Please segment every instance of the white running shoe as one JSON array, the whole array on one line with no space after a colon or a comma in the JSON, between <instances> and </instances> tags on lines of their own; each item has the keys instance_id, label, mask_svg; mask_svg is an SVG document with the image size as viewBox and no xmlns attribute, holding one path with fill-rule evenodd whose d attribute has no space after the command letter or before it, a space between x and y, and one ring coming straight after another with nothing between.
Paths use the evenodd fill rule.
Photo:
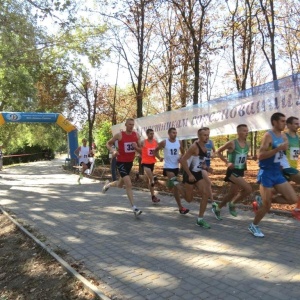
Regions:
<instances>
[{"instance_id":1,"label":"white running shoe","mask_svg":"<svg viewBox=\"0 0 300 300\"><path fill-rule=\"evenodd\" d=\"M138 215L142 214L142 211L137 208L136 207L133 211L133 214L134 212L135 216L140 216Z\"/></svg>"},{"instance_id":2,"label":"white running shoe","mask_svg":"<svg viewBox=\"0 0 300 300\"><path fill-rule=\"evenodd\" d=\"M255 224L251 223L248 228L249 231L256 237L262 237L260 238L264 237L264 235L261 231L258 225L253 225Z\"/></svg>"},{"instance_id":3,"label":"white running shoe","mask_svg":"<svg viewBox=\"0 0 300 300\"><path fill-rule=\"evenodd\" d=\"M106 192L109 188L109 180L106 180L102 189L102 193L106 193Z\"/></svg>"}]
</instances>

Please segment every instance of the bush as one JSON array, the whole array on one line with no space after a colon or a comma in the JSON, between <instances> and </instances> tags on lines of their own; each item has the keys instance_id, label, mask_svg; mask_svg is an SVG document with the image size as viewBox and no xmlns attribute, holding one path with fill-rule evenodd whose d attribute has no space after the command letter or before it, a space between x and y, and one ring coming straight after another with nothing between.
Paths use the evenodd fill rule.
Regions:
<instances>
[{"instance_id":1,"label":"bush","mask_svg":"<svg viewBox=\"0 0 300 300\"><path fill-rule=\"evenodd\" d=\"M35 161L46 160L50 160L55 158L55 155L53 150L49 148L45 149L46 148L37 145L33 146L30 146L26 145L26 146L17 150L13 153L7 154L8 156L13 155L10 157L4 157L3 160L3 164L5 165L9 165L13 164L30 162Z\"/></svg>"}]
</instances>

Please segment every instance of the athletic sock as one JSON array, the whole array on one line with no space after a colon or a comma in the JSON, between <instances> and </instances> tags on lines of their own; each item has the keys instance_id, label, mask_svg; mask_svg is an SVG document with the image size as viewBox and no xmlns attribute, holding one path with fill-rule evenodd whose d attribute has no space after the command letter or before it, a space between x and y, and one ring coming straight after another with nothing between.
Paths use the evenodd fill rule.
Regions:
<instances>
[{"instance_id":1,"label":"athletic sock","mask_svg":"<svg viewBox=\"0 0 300 300\"><path fill-rule=\"evenodd\" d=\"M203 220L203 217L198 217L197 220L198 222Z\"/></svg>"}]
</instances>

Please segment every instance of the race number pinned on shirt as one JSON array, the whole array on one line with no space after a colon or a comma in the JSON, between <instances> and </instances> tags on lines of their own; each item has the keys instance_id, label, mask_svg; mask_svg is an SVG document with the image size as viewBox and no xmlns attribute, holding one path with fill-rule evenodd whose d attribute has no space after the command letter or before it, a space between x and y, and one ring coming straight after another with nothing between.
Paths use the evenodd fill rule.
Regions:
<instances>
[{"instance_id":1,"label":"race number pinned on shirt","mask_svg":"<svg viewBox=\"0 0 300 300\"><path fill-rule=\"evenodd\" d=\"M280 151L276 153L274 158L274 162L276 163L280 163L284 155L284 152L282 151Z\"/></svg>"},{"instance_id":2,"label":"race number pinned on shirt","mask_svg":"<svg viewBox=\"0 0 300 300\"><path fill-rule=\"evenodd\" d=\"M298 160L299 152L299 148L295 147L291 147L290 150L290 160Z\"/></svg>"},{"instance_id":3,"label":"race number pinned on shirt","mask_svg":"<svg viewBox=\"0 0 300 300\"><path fill-rule=\"evenodd\" d=\"M133 146L132 142L128 142L127 144L125 141L124 146L124 152L126 153L130 153L135 152L135 150Z\"/></svg>"},{"instance_id":4,"label":"race number pinned on shirt","mask_svg":"<svg viewBox=\"0 0 300 300\"><path fill-rule=\"evenodd\" d=\"M247 157L247 154L238 154L237 156L236 154L234 165L236 167L243 167L245 165Z\"/></svg>"},{"instance_id":5,"label":"race number pinned on shirt","mask_svg":"<svg viewBox=\"0 0 300 300\"><path fill-rule=\"evenodd\" d=\"M154 152L155 148L148 148L147 150L148 154L147 152L148 156L154 156Z\"/></svg>"}]
</instances>

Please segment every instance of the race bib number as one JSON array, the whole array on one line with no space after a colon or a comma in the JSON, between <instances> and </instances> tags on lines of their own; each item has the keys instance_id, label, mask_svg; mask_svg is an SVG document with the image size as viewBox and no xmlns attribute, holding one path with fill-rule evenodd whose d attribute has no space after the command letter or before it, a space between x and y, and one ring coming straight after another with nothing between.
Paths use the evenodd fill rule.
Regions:
<instances>
[{"instance_id":1,"label":"race bib number","mask_svg":"<svg viewBox=\"0 0 300 300\"><path fill-rule=\"evenodd\" d=\"M132 142L127 142L129 143L124 143L124 152L126 153L130 153L135 152L135 149L133 147Z\"/></svg>"},{"instance_id":2,"label":"race bib number","mask_svg":"<svg viewBox=\"0 0 300 300\"><path fill-rule=\"evenodd\" d=\"M178 154L178 149L174 148L176 149L170 149L170 155L174 155L177 156Z\"/></svg>"},{"instance_id":3,"label":"race bib number","mask_svg":"<svg viewBox=\"0 0 300 300\"><path fill-rule=\"evenodd\" d=\"M280 162L281 167L284 169L291 167L290 166L288 161L286 155L284 155Z\"/></svg>"},{"instance_id":4,"label":"race bib number","mask_svg":"<svg viewBox=\"0 0 300 300\"><path fill-rule=\"evenodd\" d=\"M276 163L280 163L283 158L284 154L284 152L282 151L280 151L275 154L274 162Z\"/></svg>"},{"instance_id":5,"label":"race bib number","mask_svg":"<svg viewBox=\"0 0 300 300\"><path fill-rule=\"evenodd\" d=\"M155 148L148 148L148 156L154 156L154 152Z\"/></svg>"},{"instance_id":6,"label":"race bib number","mask_svg":"<svg viewBox=\"0 0 300 300\"><path fill-rule=\"evenodd\" d=\"M299 153L299 149L300 148L292 147L290 149L290 160L298 160Z\"/></svg>"},{"instance_id":7,"label":"race bib number","mask_svg":"<svg viewBox=\"0 0 300 300\"><path fill-rule=\"evenodd\" d=\"M201 170L206 159L205 157L199 156L199 161L197 167L197 169Z\"/></svg>"},{"instance_id":8,"label":"race bib number","mask_svg":"<svg viewBox=\"0 0 300 300\"><path fill-rule=\"evenodd\" d=\"M237 166L239 166L240 167L245 165L247 156L246 154L241 154L236 156L234 165Z\"/></svg>"}]
</instances>

